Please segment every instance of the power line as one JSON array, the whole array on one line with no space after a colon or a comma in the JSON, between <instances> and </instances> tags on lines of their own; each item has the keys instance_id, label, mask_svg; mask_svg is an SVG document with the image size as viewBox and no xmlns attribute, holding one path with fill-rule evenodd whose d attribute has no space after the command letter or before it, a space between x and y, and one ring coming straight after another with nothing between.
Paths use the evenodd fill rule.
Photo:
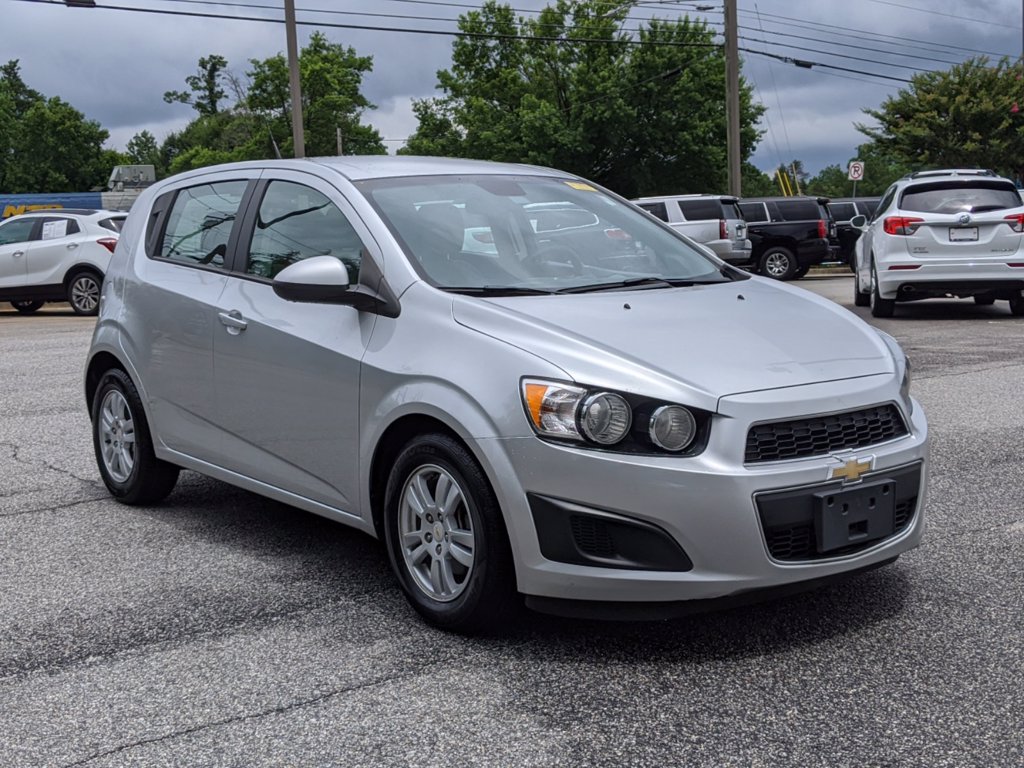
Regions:
<instances>
[{"instance_id":1,"label":"power line","mask_svg":"<svg viewBox=\"0 0 1024 768\"><path fill-rule=\"evenodd\" d=\"M899 3L888 0L868 0L868 2L872 2L877 4L905 9L958 20L962 21L992 25L992 19L980 19L942 12L927 8ZM1021 26L1015 26L1000 24L1000 26L1021 29Z\"/></svg>"},{"instance_id":2,"label":"power line","mask_svg":"<svg viewBox=\"0 0 1024 768\"><path fill-rule=\"evenodd\" d=\"M835 70L848 73L864 75L909 84L911 80L888 75L832 65L824 63L797 59L770 52L744 48L739 49L746 53L763 56L795 65L801 68L810 69L818 67Z\"/></svg>"},{"instance_id":3,"label":"power line","mask_svg":"<svg viewBox=\"0 0 1024 768\"><path fill-rule=\"evenodd\" d=\"M934 72L935 70L917 67L896 63L892 63L869 59L866 59L862 57L810 48L798 48L790 47L791 50L795 50L804 53L816 53L865 63L869 63L901 69L906 69L918 72ZM769 45L783 45L766 40L741 36L741 40Z\"/></svg>"}]
</instances>

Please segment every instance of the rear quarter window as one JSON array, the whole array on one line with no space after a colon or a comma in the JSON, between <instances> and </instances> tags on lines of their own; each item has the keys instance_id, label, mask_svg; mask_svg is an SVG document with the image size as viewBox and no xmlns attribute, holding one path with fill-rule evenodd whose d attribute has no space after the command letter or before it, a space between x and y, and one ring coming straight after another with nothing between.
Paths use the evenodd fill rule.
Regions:
<instances>
[{"instance_id":1,"label":"rear quarter window","mask_svg":"<svg viewBox=\"0 0 1024 768\"><path fill-rule=\"evenodd\" d=\"M654 202L652 203L638 203L639 207L640 207L660 220L667 222L668 218L667 208L664 202Z\"/></svg>"},{"instance_id":2,"label":"rear quarter window","mask_svg":"<svg viewBox=\"0 0 1024 768\"><path fill-rule=\"evenodd\" d=\"M98 221L99 226L114 232L120 233L122 230L124 222L126 217L112 217Z\"/></svg>"},{"instance_id":3,"label":"rear quarter window","mask_svg":"<svg viewBox=\"0 0 1024 768\"><path fill-rule=\"evenodd\" d=\"M947 214L965 212L980 212L1020 207L1022 203L1019 193L1011 184L982 184L974 182L946 182L908 187L904 192L899 204L899 209L914 212Z\"/></svg>"},{"instance_id":4,"label":"rear quarter window","mask_svg":"<svg viewBox=\"0 0 1024 768\"><path fill-rule=\"evenodd\" d=\"M785 221L796 221L820 219L826 217L822 211L820 206L815 200L781 200L777 202L777 209Z\"/></svg>"},{"instance_id":5,"label":"rear quarter window","mask_svg":"<svg viewBox=\"0 0 1024 768\"><path fill-rule=\"evenodd\" d=\"M679 206L685 219L689 221L710 220L723 218L721 202L717 199L691 199L691 200L678 200Z\"/></svg>"}]
</instances>

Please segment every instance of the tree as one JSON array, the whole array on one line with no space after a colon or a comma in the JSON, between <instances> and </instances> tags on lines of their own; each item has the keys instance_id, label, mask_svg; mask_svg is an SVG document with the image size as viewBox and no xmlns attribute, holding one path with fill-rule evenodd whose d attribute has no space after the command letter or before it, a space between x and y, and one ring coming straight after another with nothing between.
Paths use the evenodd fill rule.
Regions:
<instances>
[{"instance_id":1,"label":"tree","mask_svg":"<svg viewBox=\"0 0 1024 768\"><path fill-rule=\"evenodd\" d=\"M779 194L773 178L748 162L744 162L741 169L742 182L741 183L743 197L769 196Z\"/></svg>"},{"instance_id":2,"label":"tree","mask_svg":"<svg viewBox=\"0 0 1024 768\"><path fill-rule=\"evenodd\" d=\"M159 175L163 175L164 167L163 156L159 145L155 137L148 130L144 130L131 137L126 146L126 154L131 164L146 165L153 165Z\"/></svg>"},{"instance_id":3,"label":"tree","mask_svg":"<svg viewBox=\"0 0 1024 768\"><path fill-rule=\"evenodd\" d=\"M948 71L918 73L913 76L910 85L884 101L878 110L863 110L878 122L877 128L859 124L856 128L869 138L871 146L890 162L915 170L932 167L974 167L991 168L1005 174L1019 177L1024 174L1024 116L1020 111L1024 103L1024 86L1021 66L1004 57L993 66L984 56L952 66Z\"/></svg>"},{"instance_id":4,"label":"tree","mask_svg":"<svg viewBox=\"0 0 1024 768\"><path fill-rule=\"evenodd\" d=\"M724 55L707 24L685 18L675 21L653 20L642 26L635 41L623 27L632 2L613 7L601 0L558 0L534 18L516 18L512 7L488 0L481 9L460 15L459 28L470 36L454 40L451 69L437 72L442 96L413 104L420 125L401 152L408 154L439 154L548 165L591 178L629 197L645 194L725 191L727 177L724 102ZM741 139L745 160L761 137L756 125L763 108L753 104L749 86L741 84Z\"/></svg>"},{"instance_id":5,"label":"tree","mask_svg":"<svg viewBox=\"0 0 1024 768\"><path fill-rule=\"evenodd\" d=\"M198 74L187 76L186 83L189 87L189 91L166 91L163 98L168 103L182 103L190 105L203 117L218 114L220 102L227 96L221 85L225 75L227 60L220 55L212 54L208 56L198 60Z\"/></svg>"},{"instance_id":6,"label":"tree","mask_svg":"<svg viewBox=\"0 0 1024 768\"><path fill-rule=\"evenodd\" d=\"M847 179L848 171L836 163L825 167L816 175L808 180L806 187L807 194L833 198L852 196L852 182Z\"/></svg>"},{"instance_id":7,"label":"tree","mask_svg":"<svg viewBox=\"0 0 1024 768\"><path fill-rule=\"evenodd\" d=\"M375 107L361 94L362 76L372 70L372 56L358 56L353 48L329 42L324 34L317 32L311 35L308 45L300 51L299 66L303 100L302 105L306 153L310 155L337 155L337 134L340 128L344 152L348 154L384 154L386 150L377 130L360 122L364 111ZM291 129L291 103L287 62L282 54L262 60L251 60L250 83L246 105L264 120L285 154L292 154Z\"/></svg>"}]
</instances>

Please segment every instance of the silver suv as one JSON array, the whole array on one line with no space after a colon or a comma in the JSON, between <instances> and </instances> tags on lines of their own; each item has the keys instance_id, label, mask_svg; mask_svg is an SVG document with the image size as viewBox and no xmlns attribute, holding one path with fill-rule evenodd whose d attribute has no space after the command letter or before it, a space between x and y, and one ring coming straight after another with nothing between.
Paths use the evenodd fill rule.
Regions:
<instances>
[{"instance_id":1,"label":"silver suv","mask_svg":"<svg viewBox=\"0 0 1024 768\"><path fill-rule=\"evenodd\" d=\"M427 158L346 157L237 164L195 171L153 184L136 202L110 267L84 378L97 462L107 489L126 504L154 504L170 494L184 467L351 526L384 540L394 573L416 611L438 626L467 631L495 626L524 594L531 608L562 613L671 614L684 602L839 577L887 563L918 544L922 535L928 432L922 408L909 396L909 366L898 345L832 302L725 265L670 228L583 179L537 167Z\"/></svg>"},{"instance_id":2,"label":"silver suv","mask_svg":"<svg viewBox=\"0 0 1024 768\"><path fill-rule=\"evenodd\" d=\"M747 238L747 225L738 206L738 198L724 195L691 195L648 197L633 200L637 205L692 239L710 248L718 257L731 264L739 266L751 265L751 242Z\"/></svg>"},{"instance_id":3,"label":"silver suv","mask_svg":"<svg viewBox=\"0 0 1024 768\"><path fill-rule=\"evenodd\" d=\"M943 297L972 297L978 305L991 305L997 300L1008 300L1011 314L1024 317L1024 203L1014 183L987 170L965 169L918 172L898 180L887 190L869 222L865 216L855 216L850 224L864 232L855 244L856 275L854 297L856 306L870 306L873 317L892 317L896 303Z\"/></svg>"}]
</instances>

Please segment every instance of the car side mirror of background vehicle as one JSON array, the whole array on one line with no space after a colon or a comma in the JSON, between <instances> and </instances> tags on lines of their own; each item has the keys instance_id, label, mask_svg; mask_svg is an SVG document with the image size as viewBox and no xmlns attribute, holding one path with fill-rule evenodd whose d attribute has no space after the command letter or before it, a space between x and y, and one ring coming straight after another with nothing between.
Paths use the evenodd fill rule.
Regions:
<instances>
[{"instance_id":1,"label":"car side mirror of background vehicle","mask_svg":"<svg viewBox=\"0 0 1024 768\"><path fill-rule=\"evenodd\" d=\"M335 304L352 306L358 310L371 312L390 317L397 317L399 313L399 303L372 260L364 253L361 262L362 280L354 285L350 284L347 267L338 258L329 255L312 257L290 265L277 274L272 283L274 293L283 299L294 302Z\"/></svg>"},{"instance_id":2,"label":"car side mirror of background vehicle","mask_svg":"<svg viewBox=\"0 0 1024 768\"><path fill-rule=\"evenodd\" d=\"M866 216L862 214L858 214L851 219L850 222L851 227L859 230L863 230L867 228L867 223L868 221Z\"/></svg>"}]
</instances>

